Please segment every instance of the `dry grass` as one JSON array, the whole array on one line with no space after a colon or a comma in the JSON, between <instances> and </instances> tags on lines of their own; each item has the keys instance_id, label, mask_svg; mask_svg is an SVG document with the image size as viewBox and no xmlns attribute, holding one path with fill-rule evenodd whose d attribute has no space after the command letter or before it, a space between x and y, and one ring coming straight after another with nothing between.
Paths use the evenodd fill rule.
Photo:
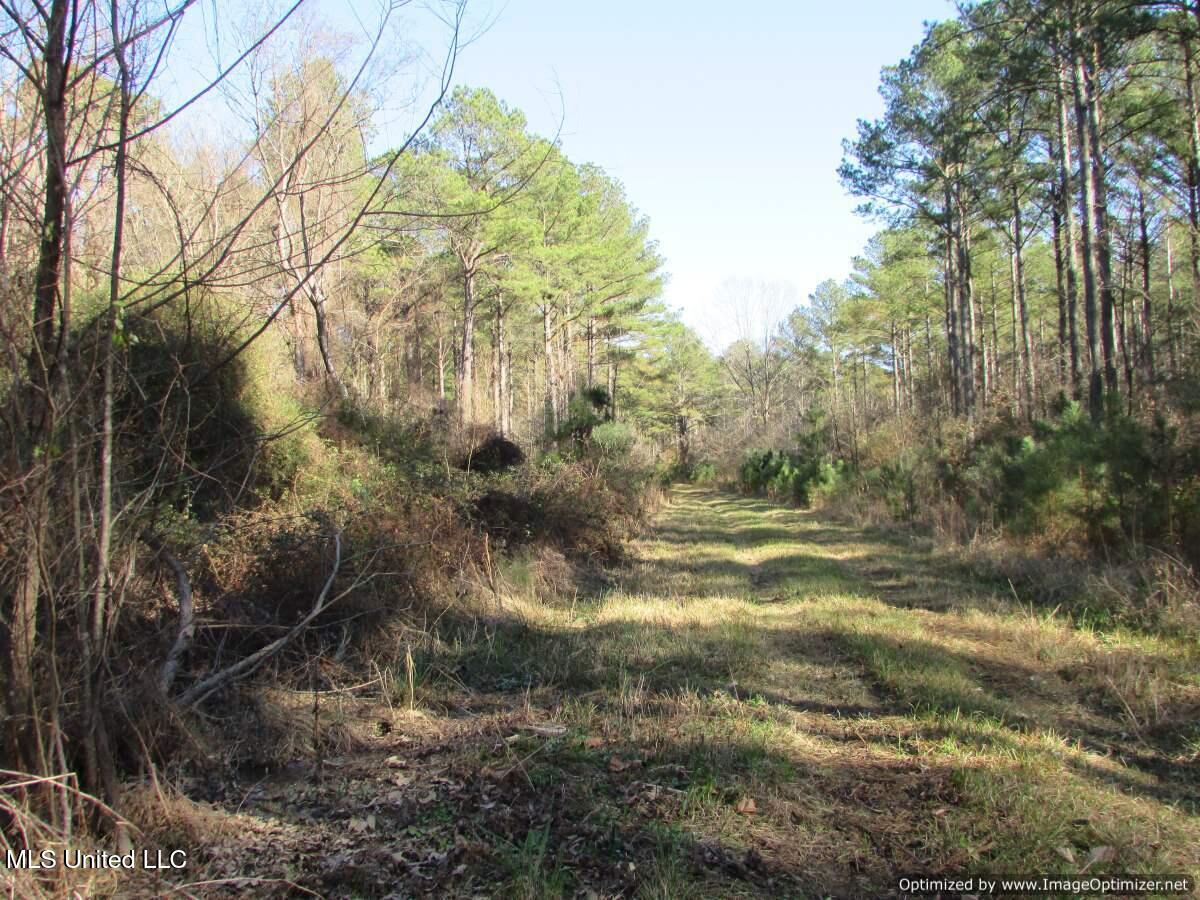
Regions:
<instances>
[{"instance_id":1,"label":"dry grass","mask_svg":"<svg viewBox=\"0 0 1200 900\"><path fill-rule=\"evenodd\" d=\"M614 586L550 596L564 575L555 559L524 558L501 567L499 599L489 592L428 629L407 671L399 663L378 673L382 688L325 704L327 728L344 727L354 740L333 747L321 781L286 772L243 784L215 803L252 845L283 848L274 857L239 855L219 824L210 839L223 851L197 857L198 873L227 878L231 858L239 873L277 880L259 893L286 894L285 881L331 896L373 896L399 884L410 895L558 897L587 892L609 897L864 896L891 893L900 874L1037 871L1088 872L1193 872L1200 868L1196 642L1183 637L1081 623L970 576L918 543L745 499L685 488L631 552ZM298 735L312 722L303 696L294 700Z\"/></svg>"},{"instance_id":2,"label":"dry grass","mask_svg":"<svg viewBox=\"0 0 1200 900\"><path fill-rule=\"evenodd\" d=\"M36 776L0 768L0 820L5 824L0 833L0 855L5 863L0 873L0 887L6 896L34 900L63 896L106 896L117 890L118 879L114 872L70 868L62 864L67 851L88 852L96 848L89 824L94 814L112 815L112 811L99 800L79 790L75 775ZM31 854L32 865L8 867L7 861L18 857L23 851ZM121 818L122 827L129 827L129 821Z\"/></svg>"}]
</instances>

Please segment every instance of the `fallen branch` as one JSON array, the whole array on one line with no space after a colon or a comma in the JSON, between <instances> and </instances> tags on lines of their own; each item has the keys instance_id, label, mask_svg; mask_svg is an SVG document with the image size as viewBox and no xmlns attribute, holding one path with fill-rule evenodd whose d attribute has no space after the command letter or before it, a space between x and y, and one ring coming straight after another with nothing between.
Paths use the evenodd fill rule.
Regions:
<instances>
[{"instance_id":1,"label":"fallen branch","mask_svg":"<svg viewBox=\"0 0 1200 900\"><path fill-rule=\"evenodd\" d=\"M158 553L163 560L176 576L179 607L179 627L176 638L161 668L158 687L163 697L168 696L177 674L182 659L191 646L195 629L195 622L192 589L186 572L179 560L157 541L147 541Z\"/></svg>"},{"instance_id":2,"label":"fallen branch","mask_svg":"<svg viewBox=\"0 0 1200 900\"><path fill-rule=\"evenodd\" d=\"M30 827L31 823L46 834L53 834L54 828L19 805L20 797L8 798L5 792L15 792L24 796L28 787L45 786L54 791L70 795L102 812L120 827L138 830L132 823L99 798L76 787L77 774L73 772L41 776L25 772L0 768L0 779L16 779L9 781L0 781L0 813L7 818L9 826L24 836L37 829ZM7 836L0 830L0 842L7 842ZM32 846L27 839L25 846Z\"/></svg>"},{"instance_id":3,"label":"fallen branch","mask_svg":"<svg viewBox=\"0 0 1200 900\"><path fill-rule=\"evenodd\" d=\"M334 534L335 555L332 569L309 613L285 634L256 652L200 681L179 696L178 703L182 705L197 705L212 693L232 680L249 674L288 644L311 624L328 607L327 598L341 565L341 531ZM335 600L345 595L344 591Z\"/></svg>"},{"instance_id":4,"label":"fallen branch","mask_svg":"<svg viewBox=\"0 0 1200 900\"><path fill-rule=\"evenodd\" d=\"M230 877L219 879L198 881L185 884L172 886L164 896L177 893L183 893L186 897L196 896L188 893L189 889L229 886L236 888L245 888L253 886L281 885L309 896L318 897L323 896L318 893L287 879L277 878Z\"/></svg>"}]
</instances>

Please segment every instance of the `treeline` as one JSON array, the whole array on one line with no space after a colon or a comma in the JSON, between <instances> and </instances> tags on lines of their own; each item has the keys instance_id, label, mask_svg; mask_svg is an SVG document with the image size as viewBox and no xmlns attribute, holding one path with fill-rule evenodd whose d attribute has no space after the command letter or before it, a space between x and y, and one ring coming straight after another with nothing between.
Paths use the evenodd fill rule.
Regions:
<instances>
[{"instance_id":1,"label":"treeline","mask_svg":"<svg viewBox=\"0 0 1200 900\"><path fill-rule=\"evenodd\" d=\"M1200 179L1196 50L1200 45L1200 5L1189 3L994 1L963 5L954 19L933 24L908 58L882 72L883 113L846 142L840 176L865 213L886 225L854 262L850 278L821 283L806 302L764 317L721 354L724 381L705 417L704 446L745 489L805 501L824 493L840 508L878 507L885 517L925 522L962 539L997 530L1049 542L1051 551L1136 555L1149 545L1193 561L1200 534L1200 455L1195 418L1200 390ZM772 287L744 285L732 295L735 309L769 309Z\"/></svg>"},{"instance_id":2,"label":"treeline","mask_svg":"<svg viewBox=\"0 0 1200 900\"><path fill-rule=\"evenodd\" d=\"M488 423L500 434L519 434L536 443L568 419L570 399L586 388L601 386L615 399L619 369L631 335L652 310L646 304L659 293L661 260L648 236L648 224L628 202L621 186L596 166L571 163L552 141L529 134L524 117L484 90L454 91L414 153L393 173L394 189L408 209L387 210L363 237L371 243L379 227L392 232L385 244L371 251L370 274L357 286L363 295L383 298L364 339L343 339L338 356L351 384L366 400L409 400L426 394L453 407L459 424ZM325 367L330 380L340 380L335 364Z\"/></svg>"},{"instance_id":3,"label":"treeline","mask_svg":"<svg viewBox=\"0 0 1200 900\"><path fill-rule=\"evenodd\" d=\"M1200 288L1196 60L1199 8L1193 3L989 2L966 5L956 19L936 24L909 58L883 72L884 116L860 124L858 138L848 142L841 176L848 189L866 199L863 210L889 217L897 224L873 247L860 275L863 286L880 300L873 310L885 366L894 374L893 407L915 405L920 381L939 405L968 418L1005 405L1027 418L1046 414L1057 395L1082 400L1098 422L1107 408L1135 410L1143 400L1163 402L1195 364L1197 292Z\"/></svg>"},{"instance_id":4,"label":"treeline","mask_svg":"<svg viewBox=\"0 0 1200 900\"><path fill-rule=\"evenodd\" d=\"M120 774L172 759L181 743L173 727L209 698L226 696L236 711L254 706L236 687L267 662L300 678L341 628L340 661L352 642L330 608L345 607L366 641L418 605L456 601L485 583L495 595L497 555L506 551L616 555L623 530L638 518L653 460L625 419L662 427L643 390L668 378L653 347L687 332L657 304L661 263L645 219L601 167L569 161L554 138L533 133L523 115L485 89L450 88L466 10L460 1L422 7L446 36L427 91L407 64L431 58L397 40L401 4L386 4L360 40L333 35L298 2L256 30L226 22L212 46L236 49L190 97L166 100L176 38L195 6L52 1L6 5L9 26L0 37L0 317L6 364L0 380L0 646L4 663L5 769L33 774L0 797L13 822L49 824L57 840L68 840L81 815L99 810L121 840ZM432 93L413 130L379 151L380 133L422 94ZM535 452L546 458L492 483L470 471L481 446L486 464L508 469Z\"/></svg>"}]
</instances>

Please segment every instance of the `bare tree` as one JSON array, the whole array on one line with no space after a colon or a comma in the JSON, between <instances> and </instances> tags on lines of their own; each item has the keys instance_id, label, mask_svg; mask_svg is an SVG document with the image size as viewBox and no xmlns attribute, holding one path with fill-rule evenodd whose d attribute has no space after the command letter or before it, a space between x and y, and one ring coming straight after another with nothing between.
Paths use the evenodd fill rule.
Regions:
<instances>
[{"instance_id":1,"label":"bare tree","mask_svg":"<svg viewBox=\"0 0 1200 900\"><path fill-rule=\"evenodd\" d=\"M780 399L778 393L785 382L791 361L782 337L782 325L788 312L798 304L795 289L788 284L729 279L721 285L718 294L720 306L726 310L735 324L737 336L720 357L728 373L760 426L765 429L770 426L773 414Z\"/></svg>"},{"instance_id":2,"label":"bare tree","mask_svg":"<svg viewBox=\"0 0 1200 900\"><path fill-rule=\"evenodd\" d=\"M353 242L365 220L389 202L389 173L432 116L447 90L457 50L462 3L448 2L449 47L426 113L402 144L368 165L361 138L354 161L334 166L320 141L333 128L362 127L352 113L369 62L382 47L386 24L400 4L389 2L348 77L327 79L319 106L303 91L278 94L303 100L299 139L279 140L282 129L263 128L241 150L177 160L159 135L275 36L301 5L298 1L254 38L195 95L167 110L153 94L182 20L196 0L163 6L128 0L0 0L9 24L0 35L0 59L8 119L0 124L0 274L0 322L9 350L0 432L6 441L0 480L0 641L4 656L10 764L44 774L81 764L88 789L115 801L116 787L109 735L115 634L139 538L153 538L154 523L143 513L165 475L167 456L141 487L119 483L114 473L118 389L132 378L122 365L129 316L180 305L187 312L218 292L275 286L268 310L247 309L243 321L228 323L229 348L198 371L176 373L167 390L184 394L238 357L297 297L319 307L330 269L360 248ZM128 234L142 226L129 212L130 199L136 197L139 215L170 226L158 230L157 245L129 266ZM81 315L72 307L73 291L81 285L106 299ZM168 687L178 678L178 653L172 649L163 678ZM321 350L330 378L337 378L326 342ZM186 177L207 168L209 179Z\"/></svg>"}]
</instances>

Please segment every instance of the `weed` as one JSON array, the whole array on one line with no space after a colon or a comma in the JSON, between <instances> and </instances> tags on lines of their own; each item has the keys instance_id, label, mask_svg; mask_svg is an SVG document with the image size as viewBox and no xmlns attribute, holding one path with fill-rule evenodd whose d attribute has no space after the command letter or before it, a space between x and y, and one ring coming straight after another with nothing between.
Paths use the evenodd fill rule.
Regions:
<instances>
[{"instance_id":1,"label":"weed","mask_svg":"<svg viewBox=\"0 0 1200 900\"><path fill-rule=\"evenodd\" d=\"M520 900L555 900L566 895L572 880L569 872L555 864L550 846L550 827L547 825L539 829L530 830L520 843L504 841L501 845L501 856L508 871L510 880L507 894Z\"/></svg>"}]
</instances>

